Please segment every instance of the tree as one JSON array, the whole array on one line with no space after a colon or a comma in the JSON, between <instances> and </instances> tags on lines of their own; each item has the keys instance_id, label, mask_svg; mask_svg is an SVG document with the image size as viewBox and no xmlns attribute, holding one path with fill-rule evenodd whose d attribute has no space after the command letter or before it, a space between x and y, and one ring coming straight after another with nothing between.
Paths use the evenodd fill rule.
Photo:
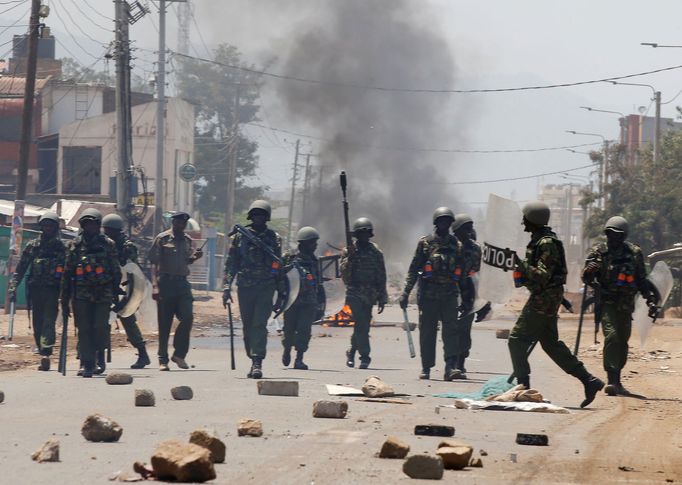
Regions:
<instances>
[{"instance_id":1,"label":"tree","mask_svg":"<svg viewBox=\"0 0 682 485\"><path fill-rule=\"evenodd\" d=\"M94 69L84 66L77 61L71 58L62 58L62 80L68 80L83 83L98 83L110 86L115 84L115 77L104 71L95 71Z\"/></svg>"},{"instance_id":2,"label":"tree","mask_svg":"<svg viewBox=\"0 0 682 485\"><path fill-rule=\"evenodd\" d=\"M237 146L237 167L235 197L235 213L244 210L252 200L262 195L264 187L251 184L258 165L257 142L248 139L236 128L239 124L256 121L259 108L256 102L260 80L257 74L225 66L240 66L256 69L242 63L240 50L233 46L222 44L215 49L214 63L182 58L178 75L178 86L180 95L198 106L197 123L195 134L195 161L200 178L196 184L199 210L205 218L218 222L225 210L227 194L225 189L228 184L228 155ZM237 92L239 96L239 110L234 109Z\"/></svg>"}]
</instances>

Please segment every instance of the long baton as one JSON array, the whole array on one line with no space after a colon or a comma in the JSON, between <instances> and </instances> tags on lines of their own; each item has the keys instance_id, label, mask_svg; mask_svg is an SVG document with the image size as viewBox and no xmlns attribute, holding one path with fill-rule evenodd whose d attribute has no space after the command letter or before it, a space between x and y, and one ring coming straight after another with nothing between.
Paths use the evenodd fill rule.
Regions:
<instances>
[{"instance_id":1,"label":"long baton","mask_svg":"<svg viewBox=\"0 0 682 485\"><path fill-rule=\"evenodd\" d=\"M231 302L228 301L227 305L230 331L230 341L231 363L231 369L234 370L236 369L235 359L234 344L234 335L233 318L231 306Z\"/></svg>"},{"instance_id":2,"label":"long baton","mask_svg":"<svg viewBox=\"0 0 682 485\"><path fill-rule=\"evenodd\" d=\"M13 337L13 331L15 312L15 297L10 298L10 311L8 323L8 340L11 341Z\"/></svg>"},{"instance_id":3,"label":"long baton","mask_svg":"<svg viewBox=\"0 0 682 485\"><path fill-rule=\"evenodd\" d=\"M68 314L63 307L62 309L63 325L61 340L60 345L60 350L59 359L58 370L64 377L66 374L67 345L68 331Z\"/></svg>"},{"instance_id":4,"label":"long baton","mask_svg":"<svg viewBox=\"0 0 682 485\"><path fill-rule=\"evenodd\" d=\"M584 318L585 308L585 304L587 292L587 284L584 284L581 305L578 328L573 355L577 356L579 348L582 330Z\"/></svg>"},{"instance_id":5,"label":"long baton","mask_svg":"<svg viewBox=\"0 0 682 485\"><path fill-rule=\"evenodd\" d=\"M404 327L406 332L410 356L412 358L416 357L415 349L412 336L407 310L403 308L404 323Z\"/></svg>"}]
</instances>

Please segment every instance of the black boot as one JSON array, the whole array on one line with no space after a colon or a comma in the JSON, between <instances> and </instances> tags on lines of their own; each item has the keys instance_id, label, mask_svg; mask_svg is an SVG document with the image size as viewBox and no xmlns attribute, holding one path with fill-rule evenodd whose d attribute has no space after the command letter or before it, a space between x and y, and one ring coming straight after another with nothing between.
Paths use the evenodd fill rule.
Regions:
<instances>
[{"instance_id":1,"label":"black boot","mask_svg":"<svg viewBox=\"0 0 682 485\"><path fill-rule=\"evenodd\" d=\"M130 366L133 369L141 369L150 364L151 362L146 349L145 343L143 342L136 347L138 351L138 357L137 361Z\"/></svg>"},{"instance_id":2,"label":"black boot","mask_svg":"<svg viewBox=\"0 0 682 485\"><path fill-rule=\"evenodd\" d=\"M465 376L466 372L465 363L466 358L464 355L460 355L458 359L457 369L458 368ZM466 376L463 377L466 378Z\"/></svg>"},{"instance_id":3,"label":"black boot","mask_svg":"<svg viewBox=\"0 0 682 485\"><path fill-rule=\"evenodd\" d=\"M83 362L83 368L82 377L85 378L92 378L94 373L95 373L95 364L92 362Z\"/></svg>"},{"instance_id":4,"label":"black boot","mask_svg":"<svg viewBox=\"0 0 682 485\"><path fill-rule=\"evenodd\" d=\"M282 364L286 367L290 366L291 360L291 347L284 347L284 350L282 356Z\"/></svg>"},{"instance_id":5,"label":"black boot","mask_svg":"<svg viewBox=\"0 0 682 485\"><path fill-rule=\"evenodd\" d=\"M252 363L251 378L256 379L261 379L263 375L262 372L262 358L258 357L253 357L252 359Z\"/></svg>"},{"instance_id":6,"label":"black boot","mask_svg":"<svg viewBox=\"0 0 682 485\"><path fill-rule=\"evenodd\" d=\"M447 358L444 373L444 381L451 381L455 379L460 379L461 372L456 367L456 363L454 358Z\"/></svg>"},{"instance_id":7,"label":"black boot","mask_svg":"<svg viewBox=\"0 0 682 485\"><path fill-rule=\"evenodd\" d=\"M46 355L42 355L40 363L39 370L44 371L49 371L50 369L50 357Z\"/></svg>"},{"instance_id":8,"label":"black boot","mask_svg":"<svg viewBox=\"0 0 682 485\"><path fill-rule=\"evenodd\" d=\"M617 393L617 388L619 380L618 371L607 370L607 384L604 390L607 395L611 396L615 396Z\"/></svg>"},{"instance_id":9,"label":"black boot","mask_svg":"<svg viewBox=\"0 0 682 485\"><path fill-rule=\"evenodd\" d=\"M360 358L360 362L359 369L368 369L369 366L371 362L371 358L368 356L361 356Z\"/></svg>"},{"instance_id":10,"label":"black boot","mask_svg":"<svg viewBox=\"0 0 682 485\"><path fill-rule=\"evenodd\" d=\"M297 352L296 358L294 364L294 368L300 370L307 370L309 369L307 365L303 362L303 358L304 352L298 351Z\"/></svg>"},{"instance_id":11,"label":"black boot","mask_svg":"<svg viewBox=\"0 0 682 485\"><path fill-rule=\"evenodd\" d=\"M596 396L599 391L604 388L604 382L598 378L589 374L581 380L584 386L585 397L580 406L582 409L592 403Z\"/></svg>"},{"instance_id":12,"label":"black boot","mask_svg":"<svg viewBox=\"0 0 682 485\"><path fill-rule=\"evenodd\" d=\"M105 351L103 350L99 350L96 354L97 363L94 369L94 374L99 375L101 375L106 369L105 355Z\"/></svg>"},{"instance_id":13,"label":"black boot","mask_svg":"<svg viewBox=\"0 0 682 485\"><path fill-rule=\"evenodd\" d=\"M517 385L523 385L526 389L530 389L530 378L529 376L526 376L522 377L518 377L516 378L517 382Z\"/></svg>"},{"instance_id":14,"label":"black boot","mask_svg":"<svg viewBox=\"0 0 682 485\"><path fill-rule=\"evenodd\" d=\"M616 371L615 371L617 383L616 386L616 394L619 395L630 395L630 392L622 385L621 378L621 371L620 370Z\"/></svg>"},{"instance_id":15,"label":"black boot","mask_svg":"<svg viewBox=\"0 0 682 485\"><path fill-rule=\"evenodd\" d=\"M423 368L420 374L419 375L419 379L422 380L429 380L430 378L430 368Z\"/></svg>"},{"instance_id":16,"label":"black boot","mask_svg":"<svg viewBox=\"0 0 682 485\"><path fill-rule=\"evenodd\" d=\"M352 347L346 351L345 356L346 354L346 365L352 369L355 365L354 358L355 360L355 351Z\"/></svg>"}]
</instances>

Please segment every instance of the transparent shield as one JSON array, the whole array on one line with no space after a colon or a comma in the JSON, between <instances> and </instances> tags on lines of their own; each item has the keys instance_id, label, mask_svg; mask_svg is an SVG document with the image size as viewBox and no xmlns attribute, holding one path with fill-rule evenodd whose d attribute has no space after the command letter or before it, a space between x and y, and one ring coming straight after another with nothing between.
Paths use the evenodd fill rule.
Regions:
<instances>
[{"instance_id":1,"label":"transparent shield","mask_svg":"<svg viewBox=\"0 0 682 485\"><path fill-rule=\"evenodd\" d=\"M647 278L657 287L662 300L659 302L659 306L663 306L670 294L674 283L672 274L667 264L662 261L658 261ZM649 333L653 325L653 321L648 315L648 307L644 299L639 294L636 299L635 308L633 315L633 323L638 332L640 339L640 347L643 348Z\"/></svg>"}]
</instances>

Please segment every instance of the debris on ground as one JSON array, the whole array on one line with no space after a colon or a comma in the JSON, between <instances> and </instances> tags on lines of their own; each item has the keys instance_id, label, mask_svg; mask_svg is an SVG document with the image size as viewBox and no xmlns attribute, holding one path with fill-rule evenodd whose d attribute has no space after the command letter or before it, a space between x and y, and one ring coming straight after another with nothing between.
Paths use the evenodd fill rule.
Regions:
<instances>
[{"instance_id":1,"label":"debris on ground","mask_svg":"<svg viewBox=\"0 0 682 485\"><path fill-rule=\"evenodd\" d=\"M190 443L183 443L174 439L160 443L151 458L152 467L157 480L174 480L180 482L204 482L217 478L209 450L200 446Z\"/></svg>"},{"instance_id":2,"label":"debris on ground","mask_svg":"<svg viewBox=\"0 0 682 485\"><path fill-rule=\"evenodd\" d=\"M133 466L133 470L137 473L141 475L143 479L155 478L154 470L148 466L144 463L140 462L135 462Z\"/></svg>"},{"instance_id":3,"label":"debris on ground","mask_svg":"<svg viewBox=\"0 0 682 485\"><path fill-rule=\"evenodd\" d=\"M470 459L469 467L478 468L479 468L483 467L483 463L480 457L474 457Z\"/></svg>"},{"instance_id":4,"label":"debris on ground","mask_svg":"<svg viewBox=\"0 0 682 485\"><path fill-rule=\"evenodd\" d=\"M258 381L257 383L258 395L284 396L290 396L297 397L299 394L299 383L296 381L276 381L269 380L265 381Z\"/></svg>"},{"instance_id":5,"label":"debris on ground","mask_svg":"<svg viewBox=\"0 0 682 485\"><path fill-rule=\"evenodd\" d=\"M362 391L364 395L371 398L390 397L395 395L394 389L389 385L384 382L377 376L369 376L365 381L362 387Z\"/></svg>"},{"instance_id":6,"label":"debris on ground","mask_svg":"<svg viewBox=\"0 0 682 485\"><path fill-rule=\"evenodd\" d=\"M193 391L191 387L187 386L176 386L171 389L171 393L172 397L176 400L191 400L193 397Z\"/></svg>"},{"instance_id":7,"label":"debris on ground","mask_svg":"<svg viewBox=\"0 0 682 485\"><path fill-rule=\"evenodd\" d=\"M32 460L39 462L37 463L50 462L60 462L59 454L60 446L60 442L54 439L50 439L40 448L34 452L31 456Z\"/></svg>"},{"instance_id":8,"label":"debris on ground","mask_svg":"<svg viewBox=\"0 0 682 485\"><path fill-rule=\"evenodd\" d=\"M348 409L348 403L345 401L337 401L319 400L313 403L313 417L320 418L331 418L342 419L346 416Z\"/></svg>"},{"instance_id":9,"label":"debris on ground","mask_svg":"<svg viewBox=\"0 0 682 485\"><path fill-rule=\"evenodd\" d=\"M123 430L119 424L107 417L97 414L92 414L87 417L82 426L81 433L86 440L93 442L115 442L119 440L122 434Z\"/></svg>"},{"instance_id":10,"label":"debris on ground","mask_svg":"<svg viewBox=\"0 0 682 485\"><path fill-rule=\"evenodd\" d=\"M190 436L189 442L207 449L210 453L211 459L214 463L224 463L226 452L226 444L219 439L215 430L211 429L201 428L192 432Z\"/></svg>"},{"instance_id":11,"label":"debris on ground","mask_svg":"<svg viewBox=\"0 0 682 485\"><path fill-rule=\"evenodd\" d=\"M434 394L434 397L438 397L454 399L460 399L483 400L491 396L499 395L515 387L515 385L508 382L508 376L499 376L486 381L479 391L474 392L464 393L444 393Z\"/></svg>"},{"instance_id":12,"label":"debris on ground","mask_svg":"<svg viewBox=\"0 0 682 485\"><path fill-rule=\"evenodd\" d=\"M516 439L516 443L521 445L538 446L548 446L548 436L544 434L535 434L517 433Z\"/></svg>"},{"instance_id":13,"label":"debris on ground","mask_svg":"<svg viewBox=\"0 0 682 485\"><path fill-rule=\"evenodd\" d=\"M505 392L499 395L489 397L484 400L488 401L501 402L543 402L543 397L541 393L534 389L526 389L524 385L520 384Z\"/></svg>"},{"instance_id":14,"label":"debris on ground","mask_svg":"<svg viewBox=\"0 0 682 485\"><path fill-rule=\"evenodd\" d=\"M135 406L140 407L151 407L155 406L155 396L153 391L146 389L135 389Z\"/></svg>"},{"instance_id":15,"label":"debris on ground","mask_svg":"<svg viewBox=\"0 0 682 485\"><path fill-rule=\"evenodd\" d=\"M509 339L510 333L510 329L499 329L497 330L496 331L496 338L501 339Z\"/></svg>"},{"instance_id":16,"label":"debris on ground","mask_svg":"<svg viewBox=\"0 0 682 485\"><path fill-rule=\"evenodd\" d=\"M448 446L443 447L439 447L436 454L442 458L445 469L459 470L468 466L474 449L470 446L458 446L454 447Z\"/></svg>"},{"instance_id":17,"label":"debris on ground","mask_svg":"<svg viewBox=\"0 0 682 485\"><path fill-rule=\"evenodd\" d=\"M362 402L373 402L380 403L401 404L413 404L413 403L407 400L403 399L394 399L372 398L363 398L361 399L355 399L355 401Z\"/></svg>"},{"instance_id":18,"label":"debris on ground","mask_svg":"<svg viewBox=\"0 0 682 485\"><path fill-rule=\"evenodd\" d=\"M629 472L635 471L636 470L632 467L628 466L619 466L618 468L620 471Z\"/></svg>"},{"instance_id":19,"label":"debris on ground","mask_svg":"<svg viewBox=\"0 0 682 485\"><path fill-rule=\"evenodd\" d=\"M263 430L261 421L249 418L240 420L238 427L238 436L246 436L259 437L263 435Z\"/></svg>"},{"instance_id":20,"label":"debris on ground","mask_svg":"<svg viewBox=\"0 0 682 485\"><path fill-rule=\"evenodd\" d=\"M459 409L482 410L513 411L536 412L563 414L567 414L571 413L568 409L548 403L524 402L506 402L480 401L468 399L455 399L454 405L441 407L446 407Z\"/></svg>"},{"instance_id":21,"label":"debris on ground","mask_svg":"<svg viewBox=\"0 0 682 485\"><path fill-rule=\"evenodd\" d=\"M451 426L437 425L416 425L414 429L414 435L426 436L449 437L454 436L455 432L455 428Z\"/></svg>"},{"instance_id":22,"label":"debris on ground","mask_svg":"<svg viewBox=\"0 0 682 485\"><path fill-rule=\"evenodd\" d=\"M364 396L362 390L351 387L339 385L326 384L327 391L329 395L334 396Z\"/></svg>"},{"instance_id":23,"label":"debris on ground","mask_svg":"<svg viewBox=\"0 0 682 485\"><path fill-rule=\"evenodd\" d=\"M133 376L126 373L122 373L116 372L107 375L106 379L106 383L110 385L130 385L133 381Z\"/></svg>"},{"instance_id":24,"label":"debris on ground","mask_svg":"<svg viewBox=\"0 0 682 485\"><path fill-rule=\"evenodd\" d=\"M383 444L379 454L379 458L401 459L405 458L411 447L406 443L393 436L389 436Z\"/></svg>"},{"instance_id":25,"label":"debris on ground","mask_svg":"<svg viewBox=\"0 0 682 485\"><path fill-rule=\"evenodd\" d=\"M416 479L433 479L437 480L442 479L444 471L444 464L442 459L440 456L428 454L410 455L405 461L403 465L403 472L411 478Z\"/></svg>"},{"instance_id":26,"label":"debris on ground","mask_svg":"<svg viewBox=\"0 0 682 485\"><path fill-rule=\"evenodd\" d=\"M0 403L3 403L4 401L5 395L3 391L0 391Z\"/></svg>"}]
</instances>

